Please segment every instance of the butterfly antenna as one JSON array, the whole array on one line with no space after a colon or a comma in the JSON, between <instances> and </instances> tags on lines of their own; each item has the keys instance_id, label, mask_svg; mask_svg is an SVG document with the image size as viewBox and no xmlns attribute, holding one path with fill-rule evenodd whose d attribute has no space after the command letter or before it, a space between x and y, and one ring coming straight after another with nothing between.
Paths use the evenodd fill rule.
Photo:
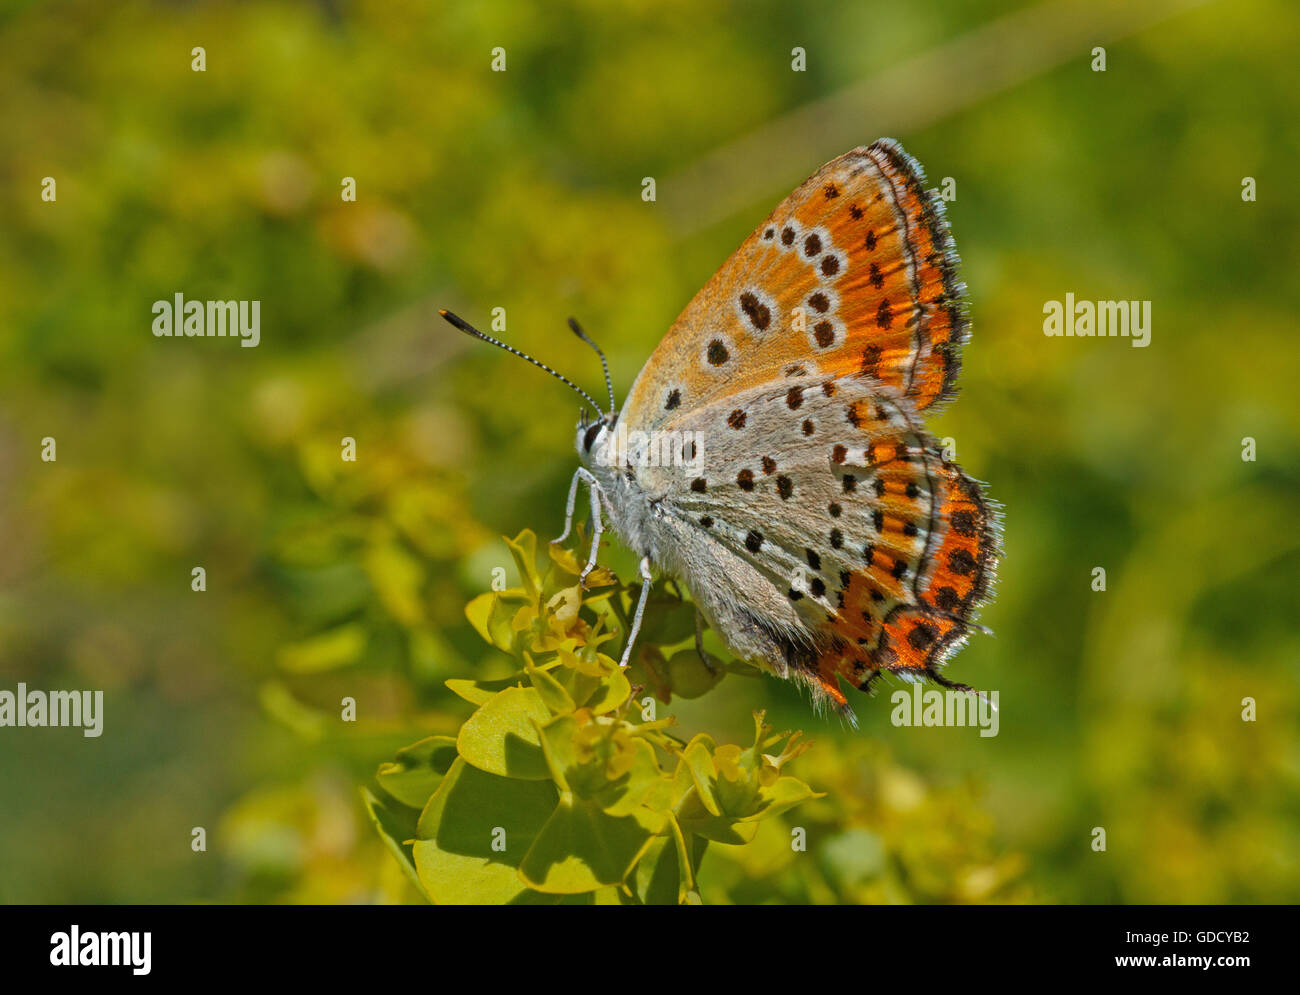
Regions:
<instances>
[{"instance_id":1,"label":"butterfly antenna","mask_svg":"<svg viewBox=\"0 0 1300 995\"><path fill-rule=\"evenodd\" d=\"M602 366L606 386L608 391L611 411L616 409L615 396L608 363L605 355L598 345L587 335L574 318L570 317L568 321L569 326L578 337L595 351L599 358Z\"/></svg>"},{"instance_id":2,"label":"butterfly antenna","mask_svg":"<svg viewBox=\"0 0 1300 995\"><path fill-rule=\"evenodd\" d=\"M572 381L555 370L522 351L481 332L455 314L445 309L439 309L439 314L449 323L466 334L496 346L536 366L568 386L586 400L597 413L603 419L604 413L592 398Z\"/></svg>"}]
</instances>

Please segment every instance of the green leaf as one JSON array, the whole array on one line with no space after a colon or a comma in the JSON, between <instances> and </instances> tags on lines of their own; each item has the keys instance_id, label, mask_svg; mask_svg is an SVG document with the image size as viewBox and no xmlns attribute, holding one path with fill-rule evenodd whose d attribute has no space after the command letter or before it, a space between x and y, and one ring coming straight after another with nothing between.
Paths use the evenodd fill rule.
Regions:
<instances>
[{"instance_id":1,"label":"green leaf","mask_svg":"<svg viewBox=\"0 0 1300 995\"><path fill-rule=\"evenodd\" d=\"M714 816L722 816L722 811L715 794L715 787L718 775L712 757L714 742L711 737L701 733L692 739L683 751L681 762L685 765L690 775L700 800L707 811Z\"/></svg>"},{"instance_id":2,"label":"green leaf","mask_svg":"<svg viewBox=\"0 0 1300 995\"><path fill-rule=\"evenodd\" d=\"M521 579L530 601L537 602L541 587L541 579L536 564L536 534L526 528L513 539L504 539L509 548L517 566Z\"/></svg>"},{"instance_id":3,"label":"green leaf","mask_svg":"<svg viewBox=\"0 0 1300 995\"><path fill-rule=\"evenodd\" d=\"M619 816L631 814L636 807L643 804L656 787L667 781L658 764L653 746L644 739L636 738L632 741L635 753L630 770L620 778L606 783L594 800L608 815Z\"/></svg>"},{"instance_id":4,"label":"green leaf","mask_svg":"<svg viewBox=\"0 0 1300 995\"><path fill-rule=\"evenodd\" d=\"M573 735L577 728L577 720L571 715L561 715L544 724L538 724L538 734L551 778L561 791L572 791L571 785L568 780L568 771L577 767L576 753L573 740Z\"/></svg>"},{"instance_id":5,"label":"green leaf","mask_svg":"<svg viewBox=\"0 0 1300 995\"><path fill-rule=\"evenodd\" d=\"M269 681L262 684L258 693L260 703L267 714L306 740L313 741L322 739L329 727L325 714L299 701L288 687L278 681Z\"/></svg>"},{"instance_id":6,"label":"green leaf","mask_svg":"<svg viewBox=\"0 0 1300 995\"><path fill-rule=\"evenodd\" d=\"M758 794L760 809L743 817L746 821L765 818L781 813L809 799L821 797L825 794L814 791L808 784L794 777L782 776L770 786L763 788Z\"/></svg>"},{"instance_id":7,"label":"green leaf","mask_svg":"<svg viewBox=\"0 0 1300 995\"><path fill-rule=\"evenodd\" d=\"M704 806L697 792L691 792L684 798L675 815L683 830L715 842L730 845L741 845L751 841L757 831L758 821L742 822L730 817L711 814Z\"/></svg>"},{"instance_id":8,"label":"green leaf","mask_svg":"<svg viewBox=\"0 0 1300 995\"><path fill-rule=\"evenodd\" d=\"M661 646L671 646L692 636L695 632L695 605L671 596L653 595L648 600L639 638L649 644ZM634 605L638 595L633 596Z\"/></svg>"},{"instance_id":9,"label":"green leaf","mask_svg":"<svg viewBox=\"0 0 1300 995\"><path fill-rule=\"evenodd\" d=\"M641 857L629 882L639 900L645 905L672 905L685 903L689 893L696 889L695 873L708 841L687 837L671 818L669 832L654 839Z\"/></svg>"},{"instance_id":10,"label":"green leaf","mask_svg":"<svg viewBox=\"0 0 1300 995\"><path fill-rule=\"evenodd\" d=\"M661 784L668 781L658 764L653 747L646 740L629 736L625 730L619 733L617 741L622 751L619 756L624 762L618 769L623 772L611 780L607 771L610 754L616 747L604 738L597 740L590 756L582 758L575 744L580 725L573 716L563 714L540 728L542 743L553 780L565 791L570 791L615 817L629 815Z\"/></svg>"},{"instance_id":11,"label":"green leaf","mask_svg":"<svg viewBox=\"0 0 1300 995\"><path fill-rule=\"evenodd\" d=\"M457 739L458 752L467 762L484 771L504 777L531 780L549 779L550 775L541 747L537 725L549 721L552 715L534 688L510 687L496 694L471 715L460 730Z\"/></svg>"},{"instance_id":12,"label":"green leaf","mask_svg":"<svg viewBox=\"0 0 1300 995\"><path fill-rule=\"evenodd\" d=\"M677 904L681 876L677 845L670 834L654 838L638 863L630 883L639 901L646 905L670 905Z\"/></svg>"},{"instance_id":13,"label":"green leaf","mask_svg":"<svg viewBox=\"0 0 1300 995\"><path fill-rule=\"evenodd\" d=\"M458 696L474 705L483 705L501 691L509 687L518 686L526 676L522 670L508 677L494 680L447 679L444 683L446 687Z\"/></svg>"},{"instance_id":14,"label":"green leaf","mask_svg":"<svg viewBox=\"0 0 1300 995\"><path fill-rule=\"evenodd\" d=\"M700 697L718 684L726 673L722 661L708 654L703 659L694 648L678 651L667 661L667 675L672 694L682 698L689 699Z\"/></svg>"},{"instance_id":15,"label":"green leaf","mask_svg":"<svg viewBox=\"0 0 1300 995\"><path fill-rule=\"evenodd\" d=\"M554 901L529 890L517 870L556 805L557 793L550 781L528 781L499 777L479 771L458 757L419 818L412 853L419 878L432 901L442 904L514 904Z\"/></svg>"},{"instance_id":16,"label":"green leaf","mask_svg":"<svg viewBox=\"0 0 1300 995\"><path fill-rule=\"evenodd\" d=\"M668 820L678 857L679 873L679 883L678 898L679 902L685 903L688 893L695 891L697 886L695 872L695 864L685 836L679 823L670 815Z\"/></svg>"},{"instance_id":17,"label":"green leaf","mask_svg":"<svg viewBox=\"0 0 1300 995\"><path fill-rule=\"evenodd\" d=\"M580 802L566 792L520 865L521 877L537 890L550 893L569 894L593 891L602 886L617 884L623 879L647 845L662 827L662 820L644 808L620 819L609 816L593 804Z\"/></svg>"},{"instance_id":18,"label":"green leaf","mask_svg":"<svg viewBox=\"0 0 1300 995\"><path fill-rule=\"evenodd\" d=\"M492 608L497 598L497 592L489 591L475 597L468 603L465 609L465 615L484 641L495 645L489 626L489 621Z\"/></svg>"},{"instance_id":19,"label":"green leaf","mask_svg":"<svg viewBox=\"0 0 1300 995\"><path fill-rule=\"evenodd\" d=\"M467 606L465 612L467 618L486 642L503 651L512 652L515 644L516 632L513 626L514 619L520 608L533 604L521 589L510 589L502 592L486 592L473 599Z\"/></svg>"},{"instance_id":20,"label":"green leaf","mask_svg":"<svg viewBox=\"0 0 1300 995\"><path fill-rule=\"evenodd\" d=\"M303 674L319 673L351 664L359 660L364 653L367 641L367 630L361 623L349 623L299 642L283 646L277 654L278 663L281 668L292 673Z\"/></svg>"},{"instance_id":21,"label":"green leaf","mask_svg":"<svg viewBox=\"0 0 1300 995\"><path fill-rule=\"evenodd\" d=\"M416 829L416 820L413 814L400 813L389 808L367 789L361 788L361 796L368 815L388 850L396 857L402 869L417 890L426 900L430 900L417 872L410 844Z\"/></svg>"},{"instance_id":22,"label":"green leaf","mask_svg":"<svg viewBox=\"0 0 1300 995\"><path fill-rule=\"evenodd\" d=\"M631 694L631 685L623 669L615 669L602 678L595 678L573 671L571 693L576 703L598 715L613 711L622 705Z\"/></svg>"},{"instance_id":23,"label":"green leaf","mask_svg":"<svg viewBox=\"0 0 1300 995\"><path fill-rule=\"evenodd\" d=\"M376 776L379 783L387 792L403 804L418 810L424 806L457 756L455 738L445 736L433 736L419 741L398 751L393 761L381 765Z\"/></svg>"},{"instance_id":24,"label":"green leaf","mask_svg":"<svg viewBox=\"0 0 1300 995\"><path fill-rule=\"evenodd\" d=\"M568 713L574 710L575 704L568 692L555 677L545 670L533 666L531 662L526 662L525 670L533 687L546 707L553 713Z\"/></svg>"},{"instance_id":25,"label":"green leaf","mask_svg":"<svg viewBox=\"0 0 1300 995\"><path fill-rule=\"evenodd\" d=\"M364 556L364 565L373 587L381 603L394 619L409 627L418 625L425 619L421 589L425 579L422 563L396 541L383 539L370 546Z\"/></svg>"}]
</instances>

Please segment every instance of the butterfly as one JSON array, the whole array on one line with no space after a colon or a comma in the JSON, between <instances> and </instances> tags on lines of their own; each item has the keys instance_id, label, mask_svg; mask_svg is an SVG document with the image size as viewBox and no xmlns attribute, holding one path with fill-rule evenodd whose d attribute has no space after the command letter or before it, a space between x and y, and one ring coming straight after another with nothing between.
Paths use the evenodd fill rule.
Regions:
<instances>
[{"instance_id":1,"label":"butterfly","mask_svg":"<svg viewBox=\"0 0 1300 995\"><path fill-rule=\"evenodd\" d=\"M827 162L778 206L685 307L638 375L622 408L618 410L604 355L571 318L570 327L600 355L609 394L608 411L556 371L442 311L448 321L541 367L583 395L598 417L579 420L575 442L581 464L569 489L563 541L570 533L580 484L588 487L594 538L582 582L596 563L604 518L631 549L640 553L641 593L621 661L628 665L655 570L687 585L699 611L735 656L808 687L817 706L828 706L855 721L840 681L866 691L883 672L969 691L943 676L940 669L977 626L976 614L989 595L1001 549L998 510L926 430L924 418L954 396L962 346L969 335L968 305L941 198L926 187L922 168L897 143L886 138Z\"/></svg>"}]
</instances>

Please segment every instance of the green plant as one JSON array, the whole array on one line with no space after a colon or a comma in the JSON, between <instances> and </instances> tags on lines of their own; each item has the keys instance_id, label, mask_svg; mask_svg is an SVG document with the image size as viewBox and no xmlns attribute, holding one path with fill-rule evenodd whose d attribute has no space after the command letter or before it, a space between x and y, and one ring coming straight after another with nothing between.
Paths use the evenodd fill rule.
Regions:
<instances>
[{"instance_id":1,"label":"green plant","mask_svg":"<svg viewBox=\"0 0 1300 995\"><path fill-rule=\"evenodd\" d=\"M484 640L519 662L519 670L503 680L447 680L448 688L476 707L454 736L431 736L401 750L376 776L385 796L364 792L372 821L421 893L435 903L513 903L572 901L633 904L698 903L697 871L708 844L743 845L753 840L761 823L819 794L782 770L809 746L797 732L774 732L757 712L751 745L718 745L705 733L684 742L669 733L676 720L656 717L656 702L703 693L729 669L691 649L666 659L659 647L684 640L693 628L693 608L676 595L660 594L650 603L635 664L626 672L600 647L627 630L623 588L607 570L594 570L586 593L577 582L580 567L572 552L551 546L545 576L537 568L535 535L527 530L508 542L523 586L484 594L470 602L465 613ZM655 693L637 701L641 688Z\"/></svg>"}]
</instances>

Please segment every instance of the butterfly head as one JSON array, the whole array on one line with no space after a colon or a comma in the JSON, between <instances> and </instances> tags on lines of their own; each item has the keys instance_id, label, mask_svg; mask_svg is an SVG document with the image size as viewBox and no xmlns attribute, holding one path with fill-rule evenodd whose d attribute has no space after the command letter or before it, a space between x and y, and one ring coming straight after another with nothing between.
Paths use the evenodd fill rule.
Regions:
<instances>
[{"instance_id":1,"label":"butterfly head","mask_svg":"<svg viewBox=\"0 0 1300 995\"><path fill-rule=\"evenodd\" d=\"M587 411L583 408L576 428L575 445L580 461L590 469L601 462L600 454L606 451L611 437L617 423L618 413L612 410L603 414L596 421L589 421Z\"/></svg>"}]
</instances>

